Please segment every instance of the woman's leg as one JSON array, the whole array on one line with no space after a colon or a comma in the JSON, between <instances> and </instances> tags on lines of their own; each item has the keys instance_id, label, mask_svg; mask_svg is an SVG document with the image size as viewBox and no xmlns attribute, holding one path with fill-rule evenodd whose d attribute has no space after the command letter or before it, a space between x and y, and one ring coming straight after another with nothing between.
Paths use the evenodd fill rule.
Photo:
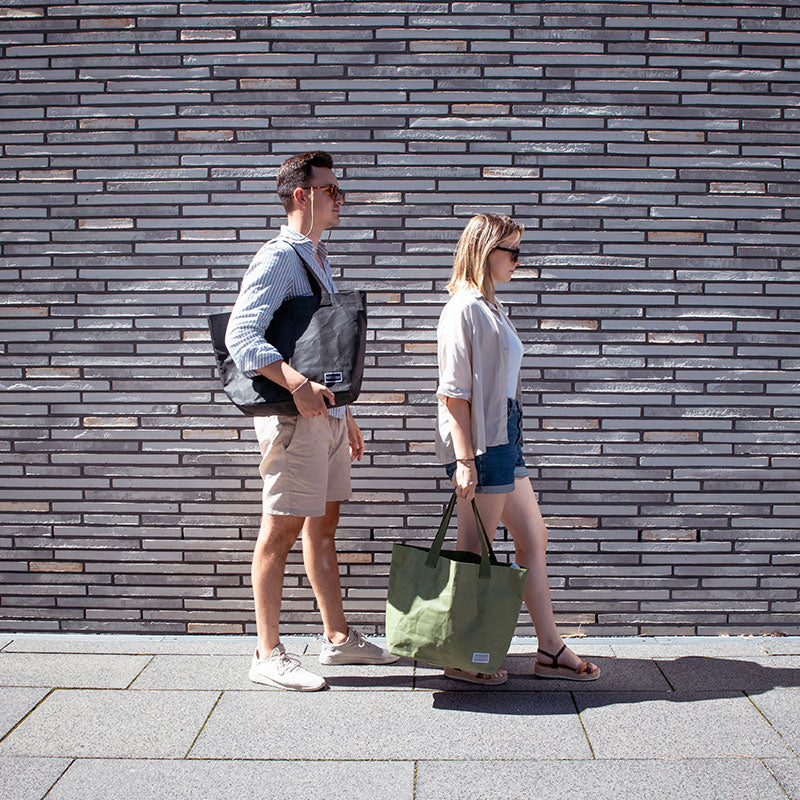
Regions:
<instances>
[{"instance_id":1,"label":"woman's leg","mask_svg":"<svg viewBox=\"0 0 800 800\"><path fill-rule=\"evenodd\" d=\"M457 497L457 520L458 528L457 549L464 550L480 554L481 550L477 530L477 525L471 503L462 497ZM477 493L474 498L488 537L492 541L496 533L506 500L512 493L491 494L487 493Z\"/></svg>"},{"instance_id":2,"label":"woman's leg","mask_svg":"<svg viewBox=\"0 0 800 800\"><path fill-rule=\"evenodd\" d=\"M501 514L501 520L512 536L515 544L517 563L529 570L525 594L525 602L534 623L539 648L554 655L559 651L563 643L555 622L548 581L546 559L547 531L529 477L520 477L515 480L515 490L508 495ZM559 658L559 662L567 667L578 668L582 660L568 648ZM598 669L594 664L587 669L591 673ZM542 663L549 664L549 659L541 658Z\"/></svg>"}]
</instances>

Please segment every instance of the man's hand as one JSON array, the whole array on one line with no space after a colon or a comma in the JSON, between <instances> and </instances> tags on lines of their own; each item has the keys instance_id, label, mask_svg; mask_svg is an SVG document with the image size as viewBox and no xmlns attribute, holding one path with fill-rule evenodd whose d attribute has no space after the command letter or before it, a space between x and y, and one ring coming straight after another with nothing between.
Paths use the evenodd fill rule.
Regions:
<instances>
[{"instance_id":1,"label":"man's hand","mask_svg":"<svg viewBox=\"0 0 800 800\"><path fill-rule=\"evenodd\" d=\"M292 398L301 416L308 417L314 417L327 415L329 406L333 406L335 399L334 394L325 385L310 381L306 381L293 392Z\"/></svg>"},{"instance_id":2,"label":"man's hand","mask_svg":"<svg viewBox=\"0 0 800 800\"><path fill-rule=\"evenodd\" d=\"M359 427L354 420L348 409L347 416L347 423L351 462L355 460L360 461L364 455L365 449L364 439Z\"/></svg>"}]
</instances>

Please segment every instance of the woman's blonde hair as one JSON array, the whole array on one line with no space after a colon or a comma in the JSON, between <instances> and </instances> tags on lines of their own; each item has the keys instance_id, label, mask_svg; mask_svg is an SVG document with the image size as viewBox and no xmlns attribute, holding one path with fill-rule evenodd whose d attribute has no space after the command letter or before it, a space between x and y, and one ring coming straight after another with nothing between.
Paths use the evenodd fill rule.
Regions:
<instances>
[{"instance_id":1,"label":"woman's blonde hair","mask_svg":"<svg viewBox=\"0 0 800 800\"><path fill-rule=\"evenodd\" d=\"M450 279L445 288L451 295L462 288L469 287L476 288L492 301L494 300L494 285L488 265L489 254L508 236L524 232L524 227L505 215L482 213L471 218L463 230L456 249L452 273Z\"/></svg>"}]
</instances>

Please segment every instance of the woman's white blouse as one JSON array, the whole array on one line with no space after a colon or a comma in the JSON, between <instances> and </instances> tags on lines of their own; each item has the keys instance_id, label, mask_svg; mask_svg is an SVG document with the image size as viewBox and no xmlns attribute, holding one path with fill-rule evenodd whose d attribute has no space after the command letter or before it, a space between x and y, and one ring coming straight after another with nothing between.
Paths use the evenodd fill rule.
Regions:
<instances>
[{"instance_id":1,"label":"woman's white blouse","mask_svg":"<svg viewBox=\"0 0 800 800\"><path fill-rule=\"evenodd\" d=\"M471 424L473 445L476 456L482 453L489 447L507 443L507 396L520 397L519 376L513 396L507 393L507 379L509 364L509 341L505 328L505 323L515 332L499 300L496 306L492 305L481 292L473 288L464 288L454 294L441 312L437 329L439 383L437 388L438 414L435 442L437 455L444 464L455 460L449 416L443 398L448 397L467 400L471 405Z\"/></svg>"}]
</instances>

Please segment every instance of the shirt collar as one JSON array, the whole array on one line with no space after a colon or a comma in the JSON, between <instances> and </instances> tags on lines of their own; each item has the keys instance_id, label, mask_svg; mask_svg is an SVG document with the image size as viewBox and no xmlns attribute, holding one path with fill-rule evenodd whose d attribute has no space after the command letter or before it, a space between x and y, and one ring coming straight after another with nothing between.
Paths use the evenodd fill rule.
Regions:
<instances>
[{"instance_id":1,"label":"shirt collar","mask_svg":"<svg viewBox=\"0 0 800 800\"><path fill-rule=\"evenodd\" d=\"M459 293L462 292L470 296L483 302L486 307L496 314L503 314L504 310L501 302L495 294L495 304L493 305L483 293L473 286L467 285L459 289Z\"/></svg>"},{"instance_id":2,"label":"shirt collar","mask_svg":"<svg viewBox=\"0 0 800 800\"><path fill-rule=\"evenodd\" d=\"M315 253L313 242L307 237L284 223L280 229L280 237L286 239L308 249L311 253ZM321 240L316 249L316 254L323 258L327 258L327 249Z\"/></svg>"}]
</instances>

